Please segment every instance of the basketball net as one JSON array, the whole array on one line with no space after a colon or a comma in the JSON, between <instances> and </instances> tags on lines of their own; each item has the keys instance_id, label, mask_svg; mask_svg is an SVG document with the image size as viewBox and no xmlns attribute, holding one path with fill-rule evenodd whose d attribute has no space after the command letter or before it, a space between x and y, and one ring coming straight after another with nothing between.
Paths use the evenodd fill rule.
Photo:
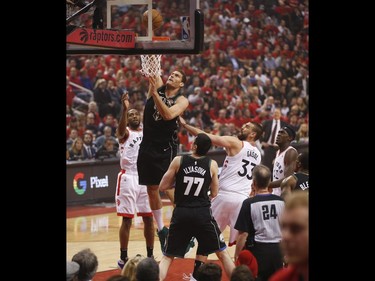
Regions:
<instances>
[{"instance_id":1,"label":"basketball net","mask_svg":"<svg viewBox=\"0 0 375 281\"><path fill-rule=\"evenodd\" d=\"M140 71L143 75L147 77L154 76L161 76L162 72L161 71L161 54L157 54L159 55L141 55L141 67L142 69Z\"/></svg>"},{"instance_id":2,"label":"basketball net","mask_svg":"<svg viewBox=\"0 0 375 281\"><path fill-rule=\"evenodd\" d=\"M161 64L161 59L162 55L160 54L154 54L152 55L141 55L141 71L140 69L141 74L147 77L154 76L160 76L162 75ZM164 36L154 36L154 32L152 32L152 41L170 41L170 37Z\"/></svg>"}]
</instances>

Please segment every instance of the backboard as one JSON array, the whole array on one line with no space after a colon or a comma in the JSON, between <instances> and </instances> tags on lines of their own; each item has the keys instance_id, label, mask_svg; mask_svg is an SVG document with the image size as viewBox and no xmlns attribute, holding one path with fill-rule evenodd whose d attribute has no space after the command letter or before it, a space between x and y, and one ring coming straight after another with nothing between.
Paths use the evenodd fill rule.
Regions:
<instances>
[{"instance_id":1,"label":"backboard","mask_svg":"<svg viewBox=\"0 0 375 281\"><path fill-rule=\"evenodd\" d=\"M67 0L67 15L66 19L67 31L66 49L68 55L81 54L108 54L127 55L150 54L199 54L203 49L203 33L204 24L203 13L199 8L199 0L91 0L91 2L82 0ZM151 13L149 13L148 27L143 25L142 18L144 11L153 9L157 9L163 17L163 23L161 27L151 32L152 26Z\"/></svg>"}]
</instances>

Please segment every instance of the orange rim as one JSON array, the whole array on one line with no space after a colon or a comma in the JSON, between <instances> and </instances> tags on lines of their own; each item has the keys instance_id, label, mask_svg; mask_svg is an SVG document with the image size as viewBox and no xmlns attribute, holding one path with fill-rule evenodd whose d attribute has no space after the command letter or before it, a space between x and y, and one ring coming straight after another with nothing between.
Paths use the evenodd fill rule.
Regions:
<instances>
[{"instance_id":1,"label":"orange rim","mask_svg":"<svg viewBox=\"0 0 375 281\"><path fill-rule=\"evenodd\" d=\"M170 37L164 36L153 36L152 39L152 41L170 41Z\"/></svg>"}]
</instances>

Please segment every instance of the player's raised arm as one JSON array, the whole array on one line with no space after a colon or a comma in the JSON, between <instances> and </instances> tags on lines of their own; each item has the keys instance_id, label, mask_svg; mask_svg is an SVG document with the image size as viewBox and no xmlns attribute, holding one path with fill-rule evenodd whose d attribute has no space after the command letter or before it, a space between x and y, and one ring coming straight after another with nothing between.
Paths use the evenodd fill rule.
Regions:
<instances>
[{"instance_id":1,"label":"player's raised arm","mask_svg":"<svg viewBox=\"0 0 375 281\"><path fill-rule=\"evenodd\" d=\"M161 77L162 76L157 76L153 77L149 77L149 88L147 96L147 99L151 97L152 97L152 92L157 90L159 87L163 86L163 81ZM154 79L153 80L152 84L150 78Z\"/></svg>"},{"instance_id":2,"label":"player's raised arm","mask_svg":"<svg viewBox=\"0 0 375 281\"><path fill-rule=\"evenodd\" d=\"M182 114L187 107L188 107L189 103L186 97L182 96L179 96L176 101L175 104L170 107L169 107L165 104L160 96L157 91L158 80L154 77L150 77L149 79L150 83L150 90L149 92L154 100L156 106L160 114L164 120L171 120Z\"/></svg>"},{"instance_id":3,"label":"player's raised arm","mask_svg":"<svg viewBox=\"0 0 375 281\"><path fill-rule=\"evenodd\" d=\"M126 127L127 127L127 123L128 121L127 117L129 105L128 93L127 92L122 95L121 99L123 107L122 115L121 115L118 126L116 130L116 136L119 140L123 139L127 139L129 135L129 132Z\"/></svg>"},{"instance_id":4,"label":"player's raised arm","mask_svg":"<svg viewBox=\"0 0 375 281\"><path fill-rule=\"evenodd\" d=\"M211 140L214 145L227 148L227 149L238 148L242 147L242 143L237 137L229 136L219 136L204 132L204 131L187 124L183 117L179 116L180 124L190 132L191 134L196 136L197 134L202 133L206 134Z\"/></svg>"}]
</instances>

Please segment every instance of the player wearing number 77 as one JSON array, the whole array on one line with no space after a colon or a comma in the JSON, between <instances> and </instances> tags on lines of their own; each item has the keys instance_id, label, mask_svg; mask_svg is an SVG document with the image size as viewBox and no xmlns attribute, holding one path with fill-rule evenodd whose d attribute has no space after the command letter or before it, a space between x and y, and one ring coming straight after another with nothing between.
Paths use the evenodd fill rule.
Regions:
<instances>
[{"instance_id":1,"label":"player wearing number 77","mask_svg":"<svg viewBox=\"0 0 375 281\"><path fill-rule=\"evenodd\" d=\"M212 201L212 207L213 215L219 226L222 233L225 230L226 226L230 226L229 246L235 245L238 233L234 226L243 201L248 198L251 192L252 175L252 171L255 166L261 163L261 153L254 143L259 139L263 132L261 124L248 122L242 125L241 130L238 136L219 136L207 133L211 140L213 145L224 147L227 154L222 167L219 179L219 190L218 194ZM181 117L179 117L181 125L187 129L191 134L206 133L190 125ZM201 254L198 247L197 255Z\"/></svg>"},{"instance_id":2,"label":"player wearing number 77","mask_svg":"<svg viewBox=\"0 0 375 281\"><path fill-rule=\"evenodd\" d=\"M189 242L194 236L197 240L203 254L207 255L215 252L218 257L223 264L226 273L229 278L235 266L228 252L224 239L212 214L211 209L211 197L215 197L218 192L218 163L205 155L210 148L212 143L209 137L205 134L198 134L192 146L192 155L175 156L161 181L159 187L161 191L165 191L175 185L174 200L176 206L173 211L169 231L165 245L165 250L159 265L160 271L160 280L162 281L166 278L168 270L175 257L183 258ZM210 196L207 194L210 190Z\"/></svg>"}]
</instances>

